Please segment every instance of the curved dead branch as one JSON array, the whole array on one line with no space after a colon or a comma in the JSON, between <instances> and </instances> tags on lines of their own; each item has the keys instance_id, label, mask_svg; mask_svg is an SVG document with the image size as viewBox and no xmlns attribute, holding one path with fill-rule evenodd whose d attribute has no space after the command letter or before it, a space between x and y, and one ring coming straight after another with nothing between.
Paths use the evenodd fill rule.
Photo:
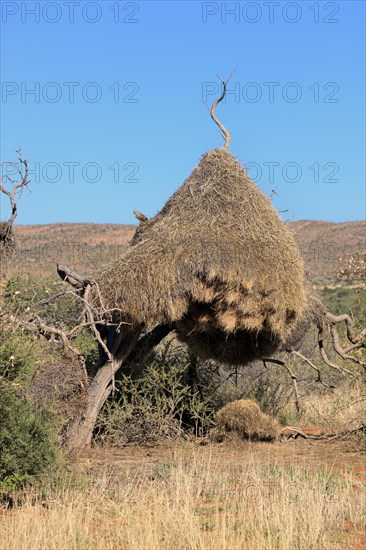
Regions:
<instances>
[{"instance_id":1,"label":"curved dead branch","mask_svg":"<svg viewBox=\"0 0 366 550\"><path fill-rule=\"evenodd\" d=\"M353 321L349 315L345 314L336 316L328 311L327 311L325 315L327 321L328 321L333 325L343 322L345 322L347 331L347 336L349 340L352 344L358 343L358 339L354 336L353 329Z\"/></svg>"},{"instance_id":2,"label":"curved dead branch","mask_svg":"<svg viewBox=\"0 0 366 550\"><path fill-rule=\"evenodd\" d=\"M351 371L334 363L329 359L324 347L324 330L321 328L318 333L318 346L320 354L325 364L334 369L340 372L346 373L350 375L354 378L356 378L355 374Z\"/></svg>"},{"instance_id":3,"label":"curved dead branch","mask_svg":"<svg viewBox=\"0 0 366 550\"><path fill-rule=\"evenodd\" d=\"M366 370L366 363L350 354L351 351L366 347L366 343L364 341L366 334L366 329L364 329L356 336L354 333L354 323L352 318L348 314L338 315L334 315L327 311L325 314L325 321L333 341L333 347L336 352L342 359L351 361L361 366ZM320 329L319 337L318 340L320 353L325 363L334 368L350 373L347 369L340 367L329 361L323 345L323 329ZM347 337L351 344L351 345L344 349L342 347L336 325L343 322L344 322L346 326Z\"/></svg>"},{"instance_id":4,"label":"curved dead branch","mask_svg":"<svg viewBox=\"0 0 366 550\"><path fill-rule=\"evenodd\" d=\"M345 360L349 360L355 362L355 363L360 365L364 368L366 368L366 364L363 361L356 358L345 351L342 347L340 343L339 336L335 325L330 326L330 332L332 336L334 349L340 357ZM353 344L353 346L357 345L358 344Z\"/></svg>"},{"instance_id":5,"label":"curved dead branch","mask_svg":"<svg viewBox=\"0 0 366 550\"><path fill-rule=\"evenodd\" d=\"M233 75L235 71L233 71L229 78L225 81L218 75L217 75L223 85L223 90L221 96L215 100L211 108L210 113L211 117L214 121L219 127L221 131L222 135L225 140L224 148L228 148L230 143L231 138L231 134L217 118L216 115L216 108L219 102L223 100L226 94L227 85Z\"/></svg>"}]
</instances>

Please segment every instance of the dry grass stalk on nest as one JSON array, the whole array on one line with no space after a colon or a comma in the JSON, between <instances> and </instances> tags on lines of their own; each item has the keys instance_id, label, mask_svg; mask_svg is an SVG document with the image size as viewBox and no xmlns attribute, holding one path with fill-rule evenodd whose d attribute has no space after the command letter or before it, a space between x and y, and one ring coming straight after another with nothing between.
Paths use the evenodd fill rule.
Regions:
<instances>
[{"instance_id":1,"label":"dry grass stalk on nest","mask_svg":"<svg viewBox=\"0 0 366 550\"><path fill-rule=\"evenodd\" d=\"M155 217L139 227L126 254L101 272L96 277L106 309L119 308L114 321L127 321L137 325L153 326L162 323L174 323L179 337L188 344L195 354L205 359L211 358L234 364L243 364L258 357L271 354L284 344L304 312L307 300L304 284L303 262L294 238L268 199L255 185L235 158L226 150L222 148L206 153L190 176Z\"/></svg>"},{"instance_id":2,"label":"dry grass stalk on nest","mask_svg":"<svg viewBox=\"0 0 366 550\"><path fill-rule=\"evenodd\" d=\"M237 400L226 405L219 410L216 415L219 439L225 438L229 434L234 433L245 439L269 441L275 440L278 437L280 429L278 422L273 418L261 412L259 406L254 402L250 400Z\"/></svg>"}]
</instances>

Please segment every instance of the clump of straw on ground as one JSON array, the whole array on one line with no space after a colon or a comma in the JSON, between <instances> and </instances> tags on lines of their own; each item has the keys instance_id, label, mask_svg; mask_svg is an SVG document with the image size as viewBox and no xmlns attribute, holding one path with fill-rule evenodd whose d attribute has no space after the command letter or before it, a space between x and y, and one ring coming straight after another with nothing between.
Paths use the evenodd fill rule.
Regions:
<instances>
[{"instance_id":1,"label":"clump of straw on ground","mask_svg":"<svg viewBox=\"0 0 366 550\"><path fill-rule=\"evenodd\" d=\"M237 400L226 405L218 411L216 415L217 425L217 439L223 440L229 434L233 434L238 436L243 439L259 440L266 441L273 441L278 437L280 430L278 422L273 418L261 412L259 406L254 402L250 400Z\"/></svg>"}]
</instances>

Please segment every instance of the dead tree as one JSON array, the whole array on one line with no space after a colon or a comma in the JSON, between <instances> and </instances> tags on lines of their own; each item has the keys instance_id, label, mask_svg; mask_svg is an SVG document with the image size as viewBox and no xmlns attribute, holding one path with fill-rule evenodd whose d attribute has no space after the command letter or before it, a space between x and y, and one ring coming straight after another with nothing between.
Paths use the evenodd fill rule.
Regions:
<instances>
[{"instance_id":1,"label":"dead tree","mask_svg":"<svg viewBox=\"0 0 366 550\"><path fill-rule=\"evenodd\" d=\"M11 168L11 173L2 174L0 180L0 193L8 197L10 203L11 211L10 218L6 221L0 221L0 279L5 278L8 263L15 249L15 245L12 228L18 212L18 203L24 190L29 182L29 172L28 163L19 149L15 152L18 154L18 162L6 162L1 165L2 173L6 169Z\"/></svg>"}]
</instances>

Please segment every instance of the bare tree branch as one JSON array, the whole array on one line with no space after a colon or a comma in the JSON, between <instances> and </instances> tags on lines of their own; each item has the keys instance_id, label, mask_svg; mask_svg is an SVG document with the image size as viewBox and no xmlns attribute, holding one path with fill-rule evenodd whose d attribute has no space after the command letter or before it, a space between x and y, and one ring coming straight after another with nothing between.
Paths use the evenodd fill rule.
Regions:
<instances>
[{"instance_id":1,"label":"bare tree branch","mask_svg":"<svg viewBox=\"0 0 366 550\"><path fill-rule=\"evenodd\" d=\"M148 217L142 213L137 210L134 210L133 212L136 218L139 222L141 224L143 224L147 222L148 221Z\"/></svg>"},{"instance_id":2,"label":"bare tree branch","mask_svg":"<svg viewBox=\"0 0 366 550\"><path fill-rule=\"evenodd\" d=\"M14 162L6 162L1 165L2 167L8 165L14 168L20 181L18 182L7 174L1 176L0 181L0 192L6 195L9 199L12 211L9 219L6 223L6 227L2 237L6 239L9 235L10 231L18 212L17 206L20 199L25 188L30 181L28 178L29 176L29 169L27 160L23 156L20 149L16 150L18 156L18 163ZM9 190L6 183L13 187Z\"/></svg>"},{"instance_id":3,"label":"bare tree branch","mask_svg":"<svg viewBox=\"0 0 366 550\"><path fill-rule=\"evenodd\" d=\"M334 363L329 359L325 350L324 345L324 331L322 328L319 330L318 337L318 345L321 356L326 365L340 372L348 373L350 375L354 378L356 378L355 374L349 370Z\"/></svg>"},{"instance_id":4,"label":"bare tree branch","mask_svg":"<svg viewBox=\"0 0 366 550\"><path fill-rule=\"evenodd\" d=\"M340 343L339 336L335 325L331 325L330 330L332 336L333 342L333 346L336 352L345 360L350 360L360 365L364 368L366 368L366 364L363 361L356 358L351 355L350 355L344 350L343 349ZM357 345L358 344L353 344L353 346Z\"/></svg>"},{"instance_id":5,"label":"bare tree branch","mask_svg":"<svg viewBox=\"0 0 366 550\"><path fill-rule=\"evenodd\" d=\"M210 111L211 117L214 121L219 127L222 133L222 135L225 140L224 148L228 148L231 138L231 134L217 118L216 115L216 108L219 102L223 100L226 94L227 85L233 75L235 71L235 69L225 82L219 75L217 75L223 85L223 90L221 96L215 100L212 106Z\"/></svg>"},{"instance_id":6,"label":"bare tree branch","mask_svg":"<svg viewBox=\"0 0 366 550\"><path fill-rule=\"evenodd\" d=\"M83 288L89 285L93 285L94 281L90 279L82 277L67 267L57 263L57 272L62 280L77 288Z\"/></svg>"},{"instance_id":7,"label":"bare tree branch","mask_svg":"<svg viewBox=\"0 0 366 550\"><path fill-rule=\"evenodd\" d=\"M96 327L97 322L94 318L91 308L89 304L89 294L91 288L89 284L86 288L84 298L84 304L86 316L90 324L91 329L94 336L96 340L103 350L107 357L109 362L113 362L113 357L110 351L102 339L100 333Z\"/></svg>"},{"instance_id":8,"label":"bare tree branch","mask_svg":"<svg viewBox=\"0 0 366 550\"><path fill-rule=\"evenodd\" d=\"M349 340L352 344L358 343L358 339L354 336L353 329L353 321L349 315L345 314L337 316L327 311L325 315L327 320L332 324L334 325L343 322L345 322L347 330L347 336Z\"/></svg>"}]
</instances>

